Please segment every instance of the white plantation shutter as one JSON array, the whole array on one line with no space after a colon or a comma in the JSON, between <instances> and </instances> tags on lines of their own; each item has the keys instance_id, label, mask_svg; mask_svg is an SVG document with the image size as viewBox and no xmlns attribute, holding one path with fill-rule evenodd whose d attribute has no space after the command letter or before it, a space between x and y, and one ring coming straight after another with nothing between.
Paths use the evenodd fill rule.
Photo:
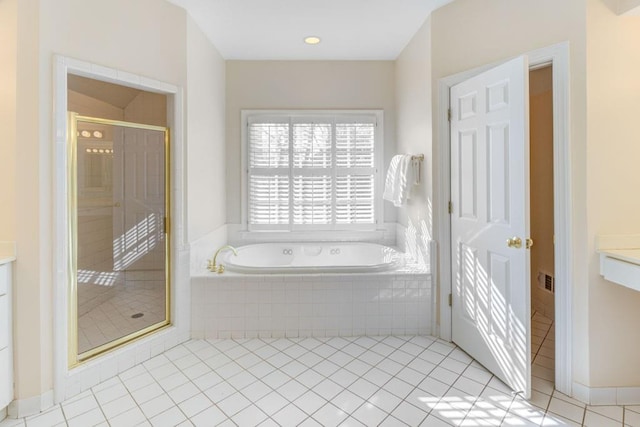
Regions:
<instances>
[{"instance_id":1,"label":"white plantation shutter","mask_svg":"<svg viewBox=\"0 0 640 427\"><path fill-rule=\"evenodd\" d=\"M270 121L249 123L248 128L249 145L248 154L249 177L248 182L249 205L248 220L252 229L260 229L281 228L288 226L290 219L290 146L289 124Z\"/></svg>"},{"instance_id":2,"label":"white plantation shutter","mask_svg":"<svg viewBox=\"0 0 640 427\"><path fill-rule=\"evenodd\" d=\"M336 178L336 224L373 224L375 220L374 209L374 177L371 175L343 175Z\"/></svg>"},{"instance_id":3,"label":"white plantation shutter","mask_svg":"<svg viewBox=\"0 0 640 427\"><path fill-rule=\"evenodd\" d=\"M289 192L290 180L288 175L271 175L251 175L249 181L249 192L251 195L251 200L249 216L250 223L256 225L285 225L289 224Z\"/></svg>"},{"instance_id":4,"label":"white plantation shutter","mask_svg":"<svg viewBox=\"0 0 640 427\"><path fill-rule=\"evenodd\" d=\"M355 121L356 122L336 123L336 220L336 224L375 224L375 122Z\"/></svg>"},{"instance_id":5,"label":"white plantation shutter","mask_svg":"<svg viewBox=\"0 0 640 427\"><path fill-rule=\"evenodd\" d=\"M333 160L333 140L332 123L321 119L311 120L307 119L293 120L293 202L293 228L306 228L297 225L309 225L324 226L332 224L333 220L332 209L333 180L332 166Z\"/></svg>"},{"instance_id":6,"label":"white plantation shutter","mask_svg":"<svg viewBox=\"0 0 640 427\"><path fill-rule=\"evenodd\" d=\"M358 117L346 115L331 116L325 115L317 117L289 115L275 116L258 116L248 118L248 225L250 230L329 230L374 229L376 220L375 201L377 176L376 161L376 119L374 115Z\"/></svg>"}]
</instances>

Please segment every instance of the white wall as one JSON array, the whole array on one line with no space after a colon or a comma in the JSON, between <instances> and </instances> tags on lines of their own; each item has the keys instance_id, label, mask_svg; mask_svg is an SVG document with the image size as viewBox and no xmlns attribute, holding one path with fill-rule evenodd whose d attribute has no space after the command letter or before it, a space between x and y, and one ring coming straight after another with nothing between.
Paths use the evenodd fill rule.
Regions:
<instances>
[{"instance_id":1,"label":"white wall","mask_svg":"<svg viewBox=\"0 0 640 427\"><path fill-rule=\"evenodd\" d=\"M189 188L187 199L188 207L189 241L193 242L226 223L226 180L225 137L225 62L216 49L209 41L192 19L187 17L187 76L188 82L187 95L188 180Z\"/></svg>"},{"instance_id":2,"label":"white wall","mask_svg":"<svg viewBox=\"0 0 640 427\"><path fill-rule=\"evenodd\" d=\"M396 103L397 117L396 128L397 152L404 154L424 154L425 158L421 170L421 184L413 187L406 207L398 208L398 222L406 228L405 237L398 240L406 242L403 249L426 265L429 261L428 243L432 235L432 198L433 182L431 178L433 163L431 85L431 24L428 18L396 60Z\"/></svg>"},{"instance_id":3,"label":"white wall","mask_svg":"<svg viewBox=\"0 0 640 427\"><path fill-rule=\"evenodd\" d=\"M614 2L613 7L618 6L614 10L621 14L627 14L631 15L640 16L640 0L617 0L617 6Z\"/></svg>"},{"instance_id":4,"label":"white wall","mask_svg":"<svg viewBox=\"0 0 640 427\"><path fill-rule=\"evenodd\" d=\"M591 387L640 386L640 371L637 367L640 350L640 334L636 331L640 320L640 293L604 280L599 274L598 258L595 252L595 237L600 234L640 234L640 199L637 195L637 184L640 180L638 161L640 157L640 138L637 125L640 115L640 16L616 16L616 1L589 0L587 14L587 126L588 138L586 183L587 189L588 228L587 232L589 297L590 383Z\"/></svg>"},{"instance_id":5,"label":"white wall","mask_svg":"<svg viewBox=\"0 0 640 427\"><path fill-rule=\"evenodd\" d=\"M226 123L227 135L227 223L241 223L241 170L241 143L240 110L245 109L384 109L384 161L385 171L395 150L395 69L393 61L227 61ZM385 206L384 217L385 222L396 222L393 206Z\"/></svg>"},{"instance_id":6,"label":"white wall","mask_svg":"<svg viewBox=\"0 0 640 427\"><path fill-rule=\"evenodd\" d=\"M589 349L588 310L589 290L587 284L587 256L586 209L586 95L586 3L581 0L531 0L523 1L501 0L458 0L435 11L431 16L432 32L433 87L437 87L438 79L483 65L506 59L540 48L566 41L570 43L570 103L571 109L570 124L572 176L573 242L573 333L574 381L589 385ZM432 177L438 177L438 165L434 164ZM434 197L434 206L445 202ZM438 94L434 90L433 101L436 106ZM435 143L433 156L437 156L439 148ZM437 142L437 128L433 139ZM436 228L438 218L433 222Z\"/></svg>"}]
</instances>

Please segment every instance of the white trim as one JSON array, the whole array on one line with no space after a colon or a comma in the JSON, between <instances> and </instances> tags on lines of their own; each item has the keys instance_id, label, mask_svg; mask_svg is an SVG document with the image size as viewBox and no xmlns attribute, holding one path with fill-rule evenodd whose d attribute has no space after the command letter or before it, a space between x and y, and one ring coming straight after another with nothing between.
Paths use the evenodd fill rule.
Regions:
<instances>
[{"instance_id":1,"label":"white trim","mask_svg":"<svg viewBox=\"0 0 640 427\"><path fill-rule=\"evenodd\" d=\"M440 331L437 320L437 310L438 302L436 289L439 270L438 255L438 242L434 240L429 240L429 247L430 261L429 268L431 280L431 325L432 329L431 334L436 337L439 336Z\"/></svg>"},{"instance_id":2,"label":"white trim","mask_svg":"<svg viewBox=\"0 0 640 427\"><path fill-rule=\"evenodd\" d=\"M575 398L590 405L640 405L640 387L589 387L579 383L573 383L573 390Z\"/></svg>"},{"instance_id":3,"label":"white trim","mask_svg":"<svg viewBox=\"0 0 640 427\"><path fill-rule=\"evenodd\" d=\"M385 223L378 226L376 231L332 231L334 230L323 231L317 236L313 236L314 241L338 241L361 242L372 242L384 244L388 246L395 246L402 248L396 239L396 233L397 223ZM266 233L258 233L246 231L242 224L227 224L227 233L228 243L235 246L240 246L252 243L267 242L301 242L310 241L309 231L282 231L284 232L273 231Z\"/></svg>"},{"instance_id":4,"label":"white trim","mask_svg":"<svg viewBox=\"0 0 640 427\"><path fill-rule=\"evenodd\" d=\"M555 259L556 292L555 297L556 358L556 389L568 395L572 395L572 297L573 277L571 253L572 244L570 128L569 84L569 43L566 42L526 53L531 69L546 64L553 64L554 153L554 224L556 236ZM440 338L451 341L451 309L448 304L448 297L451 292L451 234L448 204L450 197L450 153L448 149L450 140L448 115L450 87L499 64L493 63L440 79L438 83L437 128L437 164L440 165L436 187L438 207L435 213L437 226L436 234L440 247L438 269L433 276L434 284L440 284Z\"/></svg>"},{"instance_id":5,"label":"white trim","mask_svg":"<svg viewBox=\"0 0 640 427\"><path fill-rule=\"evenodd\" d=\"M17 399L12 401L7 408L7 414L9 418L21 418L37 414L53 406L54 404L54 393L52 389L42 394L23 399Z\"/></svg>"},{"instance_id":6,"label":"white trim","mask_svg":"<svg viewBox=\"0 0 640 427\"><path fill-rule=\"evenodd\" d=\"M177 86L126 72L93 64L64 56L56 55L54 59L53 82L54 116L53 135L55 143L54 160L55 185L54 194L54 254L53 338L54 342L53 367L54 386L52 402L58 403L118 374L190 338L190 287L183 284L189 283L189 250L186 233L186 146L184 142L184 102L183 89ZM156 333L105 354L69 371L67 362L68 358L67 287L70 275L67 262L69 250L67 239L69 214L66 205L68 194L66 175L67 171L67 74L72 74L167 95L168 101L167 113L171 137L172 163L171 167L172 217L172 326Z\"/></svg>"}]
</instances>

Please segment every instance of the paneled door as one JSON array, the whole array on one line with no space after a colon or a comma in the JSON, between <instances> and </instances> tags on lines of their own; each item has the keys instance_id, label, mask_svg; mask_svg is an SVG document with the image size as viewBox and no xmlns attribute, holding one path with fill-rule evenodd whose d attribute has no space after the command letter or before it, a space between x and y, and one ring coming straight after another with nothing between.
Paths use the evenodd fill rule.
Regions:
<instances>
[{"instance_id":1,"label":"paneled door","mask_svg":"<svg viewBox=\"0 0 640 427\"><path fill-rule=\"evenodd\" d=\"M113 219L114 231L114 271L139 270L159 270L164 268L165 256L164 250L165 216L165 135L161 132L137 128L122 127L114 129L114 215Z\"/></svg>"},{"instance_id":2,"label":"paneled door","mask_svg":"<svg viewBox=\"0 0 640 427\"><path fill-rule=\"evenodd\" d=\"M528 66L526 58L519 57L467 80L451 88L450 98L451 116L451 194L452 205L451 226L452 252L452 338L454 342L513 389L529 398L531 386L529 257L529 139L528 116Z\"/></svg>"}]
</instances>

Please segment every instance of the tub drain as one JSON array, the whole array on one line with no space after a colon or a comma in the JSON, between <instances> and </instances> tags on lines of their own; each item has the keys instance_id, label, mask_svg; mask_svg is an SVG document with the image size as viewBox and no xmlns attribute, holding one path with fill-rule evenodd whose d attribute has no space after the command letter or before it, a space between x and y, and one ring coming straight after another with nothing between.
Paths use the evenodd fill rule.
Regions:
<instances>
[{"instance_id":1,"label":"tub drain","mask_svg":"<svg viewBox=\"0 0 640 427\"><path fill-rule=\"evenodd\" d=\"M134 314L130 317L133 318L139 318L144 316L144 314L142 313L138 313Z\"/></svg>"}]
</instances>

